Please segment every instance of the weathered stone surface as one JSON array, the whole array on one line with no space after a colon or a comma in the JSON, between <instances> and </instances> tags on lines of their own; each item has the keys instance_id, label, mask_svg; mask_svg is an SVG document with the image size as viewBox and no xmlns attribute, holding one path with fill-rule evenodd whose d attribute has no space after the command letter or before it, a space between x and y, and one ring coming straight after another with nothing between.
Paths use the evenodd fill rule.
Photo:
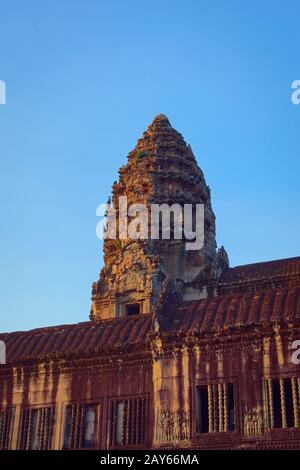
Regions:
<instances>
[{"instance_id":1,"label":"weathered stone surface","mask_svg":"<svg viewBox=\"0 0 300 470\"><path fill-rule=\"evenodd\" d=\"M104 240L104 257L105 265L101 272L99 281L93 285L91 319L95 320L117 316L124 314L124 305L131 302L140 302L142 313L150 313L157 302L165 277L169 276L182 285L183 298L191 299L202 298L207 296L206 283L215 280L228 265L228 258L224 249L217 254L215 238L215 217L211 207L210 192L201 170L198 166L190 146L186 144L183 138L171 125L167 117L160 113L154 120L138 141L136 147L128 154L128 163L119 170L120 180L113 185L112 202L118 208L119 196L127 196L128 204L142 203L150 210L150 204L180 204L182 208L186 204L205 204L205 241L202 250L185 251L185 239L179 240L162 240Z\"/></svg>"}]
</instances>

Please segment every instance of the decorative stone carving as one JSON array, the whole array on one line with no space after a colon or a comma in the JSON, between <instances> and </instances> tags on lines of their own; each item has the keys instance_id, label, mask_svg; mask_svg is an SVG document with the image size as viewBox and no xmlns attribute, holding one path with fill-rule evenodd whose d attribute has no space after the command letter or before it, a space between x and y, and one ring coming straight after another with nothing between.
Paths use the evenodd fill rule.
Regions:
<instances>
[{"instance_id":1,"label":"decorative stone carving","mask_svg":"<svg viewBox=\"0 0 300 470\"><path fill-rule=\"evenodd\" d=\"M173 411L166 409L157 409L156 434L156 442L161 443L174 442L189 439L190 435L190 423L189 414L187 411L179 410Z\"/></svg>"},{"instance_id":2,"label":"decorative stone carving","mask_svg":"<svg viewBox=\"0 0 300 470\"><path fill-rule=\"evenodd\" d=\"M205 285L209 292L212 288L217 287L217 283L221 275L228 269L229 265L229 259L226 251L222 245L221 248L218 250L216 259L210 263L205 265L201 270L196 277L193 282L194 287L200 290L202 290Z\"/></svg>"},{"instance_id":3,"label":"decorative stone carving","mask_svg":"<svg viewBox=\"0 0 300 470\"><path fill-rule=\"evenodd\" d=\"M154 328L157 330L163 330L167 328L172 321L172 314L175 308L181 303L182 299L182 295L181 288L177 282L171 277L173 276L168 276L164 281L156 304L154 308Z\"/></svg>"},{"instance_id":4,"label":"decorative stone carving","mask_svg":"<svg viewBox=\"0 0 300 470\"><path fill-rule=\"evenodd\" d=\"M248 437L252 437L259 436L262 432L262 419L260 411L258 404L256 407L250 408L246 405L244 412L244 435Z\"/></svg>"},{"instance_id":5,"label":"decorative stone carving","mask_svg":"<svg viewBox=\"0 0 300 470\"><path fill-rule=\"evenodd\" d=\"M217 264L219 271L219 275L223 273L224 271L228 269L229 265L229 260L228 255L223 245L218 249L217 256Z\"/></svg>"}]
</instances>

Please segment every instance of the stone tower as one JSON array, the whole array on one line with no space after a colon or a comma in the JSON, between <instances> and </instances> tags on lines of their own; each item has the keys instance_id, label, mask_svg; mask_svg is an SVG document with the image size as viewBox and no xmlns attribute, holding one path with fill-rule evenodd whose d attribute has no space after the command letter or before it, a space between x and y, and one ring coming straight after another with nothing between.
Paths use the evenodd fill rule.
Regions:
<instances>
[{"instance_id":1,"label":"stone tower","mask_svg":"<svg viewBox=\"0 0 300 470\"><path fill-rule=\"evenodd\" d=\"M119 169L119 181L113 184L111 203L117 209L116 214L117 226L119 226L119 197L127 196L128 206L138 203L144 204L150 211L151 204L180 204L181 208L185 204L204 204L204 243L202 248L197 250L186 250L185 239L174 239L171 226L171 239L151 239L151 232L148 238L128 239L108 239L104 240L104 266L101 271L99 281L93 284L92 297L91 319L96 320L127 315L156 313L157 317L163 317L165 309L172 310L172 304L185 300L203 298L213 294L216 281L222 271L228 267L228 258L223 246L217 253L215 237L215 216L212 210L209 188L206 184L203 173L198 166L190 145L186 144L180 133L173 129L167 117L161 113L153 121L138 141L136 147L128 154L128 163Z\"/></svg>"}]
</instances>

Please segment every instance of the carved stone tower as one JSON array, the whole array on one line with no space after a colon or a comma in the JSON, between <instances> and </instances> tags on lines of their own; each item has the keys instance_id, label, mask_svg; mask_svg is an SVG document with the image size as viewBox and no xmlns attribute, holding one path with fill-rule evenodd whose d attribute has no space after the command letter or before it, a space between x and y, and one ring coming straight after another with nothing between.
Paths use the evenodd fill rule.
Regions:
<instances>
[{"instance_id":1,"label":"carved stone tower","mask_svg":"<svg viewBox=\"0 0 300 470\"><path fill-rule=\"evenodd\" d=\"M197 250L186 250L186 240L172 237L173 232L171 227L171 239L151 239L151 232L148 238L135 240L127 239L105 239L104 244L104 266L101 271L99 281L93 284L92 297L92 306L90 318L94 320L127 315L152 313L165 303L171 308L172 300L176 301L203 298L213 294L211 287L219 276L222 270L228 266L228 259L223 246L217 253L215 237L215 217L211 207L210 191L205 181L203 173L198 166L190 145L186 144L182 136L171 126L167 117L158 114L139 140L135 148L129 153L127 164L119 169L119 181L113 184L111 204L117 209L116 214L117 226L119 226L119 197L127 196L128 207L133 204L142 203L150 210L151 204L178 204L182 207L186 204L204 204L204 243L202 248Z\"/></svg>"}]
</instances>

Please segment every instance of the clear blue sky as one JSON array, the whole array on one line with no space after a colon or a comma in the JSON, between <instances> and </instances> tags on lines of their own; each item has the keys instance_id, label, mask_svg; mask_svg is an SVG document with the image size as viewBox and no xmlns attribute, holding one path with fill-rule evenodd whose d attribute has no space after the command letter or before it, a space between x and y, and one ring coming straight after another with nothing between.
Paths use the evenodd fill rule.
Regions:
<instances>
[{"instance_id":1,"label":"clear blue sky","mask_svg":"<svg viewBox=\"0 0 300 470\"><path fill-rule=\"evenodd\" d=\"M7 104L0 106L0 156L1 160L0 305L1 331L27 329L48 325L88 320L92 282L97 279L102 265L102 247L95 234L97 220L95 211L98 203L105 202L117 173L138 138L157 113L164 113L190 144L212 190L212 201L217 220L217 243L225 245L232 265L242 264L300 255L299 232L300 106L291 104L291 82L300 78L299 1L212 1L140 1L62 0L56 1L2 0L0 6L0 78L7 84Z\"/></svg>"}]
</instances>

